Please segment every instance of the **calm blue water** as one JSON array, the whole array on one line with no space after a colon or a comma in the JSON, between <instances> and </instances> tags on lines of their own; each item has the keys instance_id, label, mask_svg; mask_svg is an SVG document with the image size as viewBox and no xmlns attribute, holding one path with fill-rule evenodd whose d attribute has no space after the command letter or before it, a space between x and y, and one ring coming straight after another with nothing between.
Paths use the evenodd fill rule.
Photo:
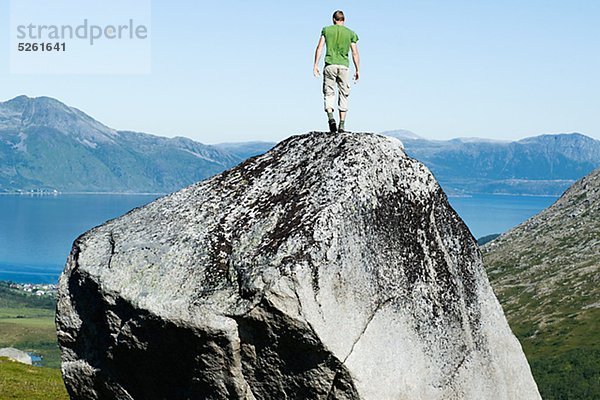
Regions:
<instances>
[{"instance_id":1,"label":"calm blue water","mask_svg":"<svg viewBox=\"0 0 600 400\"><path fill-rule=\"evenodd\" d=\"M502 233L523 222L551 205L556 201L558 197L538 196L481 195L475 195L471 197L450 197L449 200L452 206L466 223L475 238L497 233Z\"/></svg>"},{"instance_id":2,"label":"calm blue water","mask_svg":"<svg viewBox=\"0 0 600 400\"><path fill-rule=\"evenodd\" d=\"M17 282L44 283L56 283L65 263L73 242L78 236L93 227L122 214L138 206L146 204L158 197L157 195L62 195L54 196L0 195L0 280L11 280Z\"/></svg>"},{"instance_id":3,"label":"calm blue water","mask_svg":"<svg viewBox=\"0 0 600 400\"><path fill-rule=\"evenodd\" d=\"M0 280L35 283L56 283L62 270L75 238L89 229L155 199L157 195L74 195L40 196L0 195ZM478 195L472 197L450 198L450 203L465 221L476 238L494 233L501 233L522 222L553 203L557 199L552 197Z\"/></svg>"}]
</instances>

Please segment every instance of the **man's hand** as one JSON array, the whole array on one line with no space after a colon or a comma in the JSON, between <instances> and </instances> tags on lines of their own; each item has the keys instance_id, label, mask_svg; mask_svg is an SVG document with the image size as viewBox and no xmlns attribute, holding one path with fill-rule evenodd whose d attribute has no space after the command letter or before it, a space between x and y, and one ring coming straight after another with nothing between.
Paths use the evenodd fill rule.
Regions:
<instances>
[{"instance_id":1,"label":"man's hand","mask_svg":"<svg viewBox=\"0 0 600 400\"><path fill-rule=\"evenodd\" d=\"M313 74L315 77L319 77L320 76L320 72L318 66L319 65L315 65L313 68Z\"/></svg>"},{"instance_id":2,"label":"man's hand","mask_svg":"<svg viewBox=\"0 0 600 400\"><path fill-rule=\"evenodd\" d=\"M360 78L360 74L358 70L355 73L353 78L354 78L355 83L357 83L358 82Z\"/></svg>"}]
</instances>

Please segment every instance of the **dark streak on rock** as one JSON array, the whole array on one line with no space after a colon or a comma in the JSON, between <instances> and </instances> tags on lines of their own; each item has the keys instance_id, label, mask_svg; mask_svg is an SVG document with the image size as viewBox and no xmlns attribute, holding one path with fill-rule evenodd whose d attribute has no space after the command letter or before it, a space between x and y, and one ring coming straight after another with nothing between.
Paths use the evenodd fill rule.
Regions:
<instances>
[{"instance_id":1,"label":"dark streak on rock","mask_svg":"<svg viewBox=\"0 0 600 400\"><path fill-rule=\"evenodd\" d=\"M109 269L111 268L112 258L115 254L115 247L116 245L113 232L111 231L109 234L109 242L110 250L109 258L107 264L107 268Z\"/></svg>"}]
</instances>

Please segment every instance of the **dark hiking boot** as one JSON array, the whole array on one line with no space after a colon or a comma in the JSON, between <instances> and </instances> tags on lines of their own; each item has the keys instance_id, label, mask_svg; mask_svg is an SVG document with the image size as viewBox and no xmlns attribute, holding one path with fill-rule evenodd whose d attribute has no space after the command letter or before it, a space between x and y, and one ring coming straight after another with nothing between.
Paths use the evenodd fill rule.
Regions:
<instances>
[{"instance_id":1,"label":"dark hiking boot","mask_svg":"<svg viewBox=\"0 0 600 400\"><path fill-rule=\"evenodd\" d=\"M336 121L332 119L328 121L329 127L330 132L332 133L336 133L337 131Z\"/></svg>"}]
</instances>

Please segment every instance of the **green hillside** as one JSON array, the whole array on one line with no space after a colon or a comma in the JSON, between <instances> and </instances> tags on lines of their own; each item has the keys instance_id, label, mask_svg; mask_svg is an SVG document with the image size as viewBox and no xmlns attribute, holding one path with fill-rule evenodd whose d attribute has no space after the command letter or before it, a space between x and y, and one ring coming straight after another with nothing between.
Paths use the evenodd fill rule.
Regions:
<instances>
[{"instance_id":1,"label":"green hillside","mask_svg":"<svg viewBox=\"0 0 600 400\"><path fill-rule=\"evenodd\" d=\"M600 399L600 170L596 170L575 184L551 207L483 247L484 260L490 281L503 307L509 323L522 344L541 392L544 399Z\"/></svg>"},{"instance_id":2,"label":"green hillside","mask_svg":"<svg viewBox=\"0 0 600 400\"><path fill-rule=\"evenodd\" d=\"M146 192L159 193L170 192L211 176L241 162L241 158L232 153L182 137L169 138L136 132L118 131L105 126L79 110L47 97L29 98L24 95L5 102L0 102L0 192L44 191L81 192Z\"/></svg>"}]
</instances>

